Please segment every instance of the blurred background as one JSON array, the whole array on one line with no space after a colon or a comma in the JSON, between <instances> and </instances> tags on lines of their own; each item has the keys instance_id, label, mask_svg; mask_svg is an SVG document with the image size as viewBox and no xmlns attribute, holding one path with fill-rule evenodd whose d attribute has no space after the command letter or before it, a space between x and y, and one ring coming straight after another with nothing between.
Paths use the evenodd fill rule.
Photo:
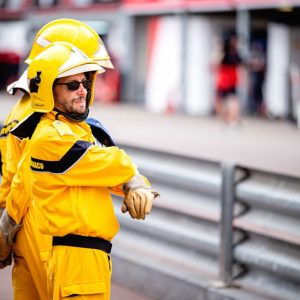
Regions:
<instances>
[{"instance_id":1,"label":"blurred background","mask_svg":"<svg viewBox=\"0 0 300 300\"><path fill-rule=\"evenodd\" d=\"M213 113L216 94L217 59L221 44L225 42L229 35L235 35L237 39L237 46L241 61L242 71L239 75L238 88L242 112L246 114L256 114L271 118L283 118L297 122L299 113L299 67L300 63L299 38L299 1L291 0L141 0L0 0L0 48L1 88L4 89L6 85L16 78L24 68L23 62L29 52L34 36L44 24L55 18L69 17L85 21L99 33L107 46L116 67L115 71L109 71L99 80L96 99L103 102L127 102L141 105L154 112L183 112L189 115L207 116Z\"/></svg>"},{"instance_id":2,"label":"blurred background","mask_svg":"<svg viewBox=\"0 0 300 300\"><path fill-rule=\"evenodd\" d=\"M121 228L113 246L113 300L199 300L233 299L250 300L298 300L300 293L300 130L300 0L0 0L0 121L4 120L18 97L8 96L5 91L7 85L18 78L25 68L24 60L30 51L33 39L42 26L55 18L74 18L85 22L98 32L105 43L115 68L98 76L94 103L91 114L104 122L119 145L128 152L161 195L160 199L156 201L152 212L145 222L137 222L120 213L120 199L114 199ZM10 269L1 272L0 299L11 300ZM3 281L8 285L5 291Z\"/></svg>"}]
</instances>

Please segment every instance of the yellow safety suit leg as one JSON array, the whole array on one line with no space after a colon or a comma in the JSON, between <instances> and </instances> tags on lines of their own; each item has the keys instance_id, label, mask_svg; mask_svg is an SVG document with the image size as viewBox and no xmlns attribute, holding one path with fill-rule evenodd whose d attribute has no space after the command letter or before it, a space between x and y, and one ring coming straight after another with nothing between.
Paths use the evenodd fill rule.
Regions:
<instances>
[{"instance_id":1,"label":"yellow safety suit leg","mask_svg":"<svg viewBox=\"0 0 300 300\"><path fill-rule=\"evenodd\" d=\"M18 233L16 242L13 248L14 255L13 280L14 300L42 300L47 299L47 279L45 265L45 261L42 261L40 252L48 253L47 252L51 246L51 236L43 235L37 230L34 208L30 207L25 215L23 219L23 227ZM46 260L47 256L48 255L44 255Z\"/></svg>"},{"instance_id":2,"label":"yellow safety suit leg","mask_svg":"<svg viewBox=\"0 0 300 300\"><path fill-rule=\"evenodd\" d=\"M72 299L89 300L110 300L111 263L110 255L100 250L85 248L62 246L54 246L50 255L47 266L48 288L48 300L62 300L72 296Z\"/></svg>"},{"instance_id":3,"label":"yellow safety suit leg","mask_svg":"<svg viewBox=\"0 0 300 300\"><path fill-rule=\"evenodd\" d=\"M25 300L40 299L39 296L37 289L35 287L34 282L32 277L27 263L24 257L14 255L14 263L12 277L12 284L13 288L14 300Z\"/></svg>"}]
</instances>

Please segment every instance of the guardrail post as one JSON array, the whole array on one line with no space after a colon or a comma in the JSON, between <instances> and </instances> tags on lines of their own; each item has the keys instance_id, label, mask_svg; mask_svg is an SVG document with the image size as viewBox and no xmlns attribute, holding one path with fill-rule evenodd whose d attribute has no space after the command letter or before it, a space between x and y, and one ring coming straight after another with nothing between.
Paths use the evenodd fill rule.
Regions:
<instances>
[{"instance_id":1,"label":"guardrail post","mask_svg":"<svg viewBox=\"0 0 300 300\"><path fill-rule=\"evenodd\" d=\"M233 216L234 194L235 194L234 187L234 180L235 166L232 164L226 163L222 165L222 177L221 200L221 237L220 260L220 278L223 284L227 286L231 283L232 277L233 253L232 249L233 241L233 231L232 222Z\"/></svg>"}]
</instances>

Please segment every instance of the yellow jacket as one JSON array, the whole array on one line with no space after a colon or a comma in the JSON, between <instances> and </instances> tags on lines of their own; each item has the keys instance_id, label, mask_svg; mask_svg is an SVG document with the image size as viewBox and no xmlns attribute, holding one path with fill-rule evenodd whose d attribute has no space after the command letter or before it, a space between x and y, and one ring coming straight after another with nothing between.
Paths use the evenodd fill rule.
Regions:
<instances>
[{"instance_id":1,"label":"yellow jacket","mask_svg":"<svg viewBox=\"0 0 300 300\"><path fill-rule=\"evenodd\" d=\"M32 113L30 99L28 95L24 95L17 103L4 123L3 131L1 131L1 152L4 165L3 169L4 173L2 178L1 191L0 206L5 206L10 217L18 224L22 223L23 225L17 235L16 240L13 246L14 260L15 263L13 277L15 298L30 299L47 299L47 279L43 261L40 255L41 253L45 259L48 255L52 240L50 236L43 235L37 230L36 219L36 214L32 206L32 184L30 168L29 143L28 138L18 138L9 132L16 130ZM33 126L32 118L28 121ZM28 124L26 122L26 129Z\"/></svg>"},{"instance_id":2,"label":"yellow jacket","mask_svg":"<svg viewBox=\"0 0 300 300\"><path fill-rule=\"evenodd\" d=\"M108 240L112 239L119 229L119 225L115 215L109 188L117 186L130 180L136 174L136 169L130 157L122 150L116 147L102 147L97 144L91 132L89 125L84 122L78 123L72 122L55 112L45 113L31 138L30 146L31 166L33 177L33 195L34 203L39 213L39 227L42 233L57 236L62 236L70 233L87 236L101 237Z\"/></svg>"},{"instance_id":3,"label":"yellow jacket","mask_svg":"<svg viewBox=\"0 0 300 300\"><path fill-rule=\"evenodd\" d=\"M32 183L30 174L27 173L30 168L30 164L29 149L28 145L29 141L27 137L26 139L23 139L19 146L23 148L21 154L18 154L19 162L15 164L18 167L10 183L10 187L9 192L6 199L6 209L10 217L18 224L22 223L23 218L25 215L28 209L32 204L32 193L31 189ZM8 140L7 146L11 144L12 139L13 135L9 135L10 140ZM18 140L15 138L16 142Z\"/></svg>"},{"instance_id":4,"label":"yellow jacket","mask_svg":"<svg viewBox=\"0 0 300 300\"><path fill-rule=\"evenodd\" d=\"M18 139L14 136L8 132L15 127L24 117L28 112L32 112L31 109L30 97L26 94L18 101L11 112L8 116L4 123L1 131L0 140L0 147L2 163L2 172L3 172L1 185L0 192L0 207L5 207L7 197L10 191L11 186L11 182L16 172L19 161L24 147L26 142L24 144Z\"/></svg>"}]
</instances>

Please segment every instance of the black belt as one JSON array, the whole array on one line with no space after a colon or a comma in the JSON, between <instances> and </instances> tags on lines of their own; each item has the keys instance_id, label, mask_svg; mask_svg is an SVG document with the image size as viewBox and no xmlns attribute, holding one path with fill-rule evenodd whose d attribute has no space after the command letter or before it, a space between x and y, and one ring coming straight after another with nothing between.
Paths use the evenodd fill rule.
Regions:
<instances>
[{"instance_id":1,"label":"black belt","mask_svg":"<svg viewBox=\"0 0 300 300\"><path fill-rule=\"evenodd\" d=\"M109 254L111 251L112 246L111 242L108 241L104 239L96 237L90 237L71 234L66 235L61 237L59 236L53 236L52 244L53 246L60 245L78 247L85 248L89 248L101 250Z\"/></svg>"}]
</instances>

